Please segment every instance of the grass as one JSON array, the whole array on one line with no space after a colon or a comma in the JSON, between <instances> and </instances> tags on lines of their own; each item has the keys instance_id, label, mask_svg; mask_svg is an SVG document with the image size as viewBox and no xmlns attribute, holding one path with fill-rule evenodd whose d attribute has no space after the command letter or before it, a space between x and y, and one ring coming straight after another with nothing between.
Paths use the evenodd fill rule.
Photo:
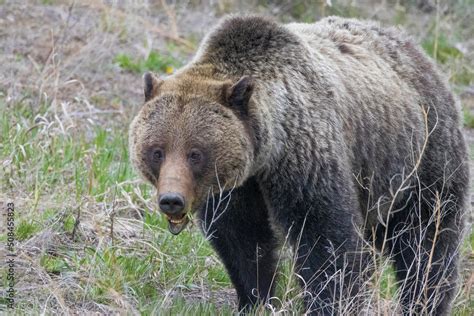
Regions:
<instances>
[{"instance_id":1,"label":"grass","mask_svg":"<svg viewBox=\"0 0 474 316\"><path fill-rule=\"evenodd\" d=\"M115 61L119 66L121 68L125 70L140 74L146 71L152 71L169 74L173 72L175 68L180 66L180 62L176 59L168 55L162 55L157 52L153 51L149 53L146 59L135 59L126 54L120 54L115 57Z\"/></svg>"},{"instance_id":2,"label":"grass","mask_svg":"<svg viewBox=\"0 0 474 316\"><path fill-rule=\"evenodd\" d=\"M19 241L23 241L31 237L35 233L40 230L39 225L38 225L34 222L31 220L23 220L17 224L15 234L17 240Z\"/></svg>"},{"instance_id":3,"label":"grass","mask_svg":"<svg viewBox=\"0 0 474 316\"><path fill-rule=\"evenodd\" d=\"M474 71L464 59L465 59L463 52L456 47L452 40L450 40L446 34L442 33L437 36L431 33L422 41L422 46L426 53L434 59L445 71L445 72L450 74L450 82L461 85L467 86L474 82Z\"/></svg>"},{"instance_id":4,"label":"grass","mask_svg":"<svg viewBox=\"0 0 474 316\"><path fill-rule=\"evenodd\" d=\"M448 40L446 35L442 34L438 37L432 35L427 38L423 41L422 46L427 53L432 57L439 62L443 64L447 63L451 59L457 59L463 57L463 53L458 49Z\"/></svg>"},{"instance_id":5,"label":"grass","mask_svg":"<svg viewBox=\"0 0 474 316\"><path fill-rule=\"evenodd\" d=\"M474 116L470 110L466 108L463 108L463 122L464 126L470 128L474 128Z\"/></svg>"}]
</instances>

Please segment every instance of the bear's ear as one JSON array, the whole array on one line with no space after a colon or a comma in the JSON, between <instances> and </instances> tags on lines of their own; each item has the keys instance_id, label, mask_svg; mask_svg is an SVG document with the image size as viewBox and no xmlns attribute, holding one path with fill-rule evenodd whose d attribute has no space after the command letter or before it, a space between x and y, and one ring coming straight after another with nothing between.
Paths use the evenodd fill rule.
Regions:
<instances>
[{"instance_id":1,"label":"bear's ear","mask_svg":"<svg viewBox=\"0 0 474 316\"><path fill-rule=\"evenodd\" d=\"M150 72L146 72L143 77L144 83L144 90L145 102L149 101L150 100L159 93L159 87L162 85L163 81Z\"/></svg>"},{"instance_id":2,"label":"bear's ear","mask_svg":"<svg viewBox=\"0 0 474 316\"><path fill-rule=\"evenodd\" d=\"M248 76L242 76L238 81L238 82L227 88L226 95L226 102L228 106L235 110L244 115L248 115L248 104L254 88L254 79Z\"/></svg>"}]
</instances>

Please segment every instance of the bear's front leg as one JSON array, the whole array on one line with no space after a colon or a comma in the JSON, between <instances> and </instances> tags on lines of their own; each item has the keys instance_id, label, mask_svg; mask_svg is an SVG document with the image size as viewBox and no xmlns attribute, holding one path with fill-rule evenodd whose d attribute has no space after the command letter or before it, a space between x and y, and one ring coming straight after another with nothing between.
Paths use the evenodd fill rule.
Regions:
<instances>
[{"instance_id":1,"label":"bear's front leg","mask_svg":"<svg viewBox=\"0 0 474 316\"><path fill-rule=\"evenodd\" d=\"M270 211L275 220L286 232L295 251L296 265L296 272L299 276L303 290L303 294L308 314L321 315L336 315L342 312L355 315L360 314L362 293L359 292L365 276L365 272L370 273L367 268L370 257L361 251L363 243L357 229L363 223L354 191L350 186L350 180L346 181L340 172L334 174L321 174L308 178L308 182L304 185L298 182L302 177L296 177L290 180L281 177L277 174L262 185L263 192L267 196L270 203ZM333 168L322 169L327 173L338 171Z\"/></svg>"},{"instance_id":2,"label":"bear's front leg","mask_svg":"<svg viewBox=\"0 0 474 316\"><path fill-rule=\"evenodd\" d=\"M265 302L272 294L276 265L275 250L277 242L269 223L267 210L255 180L251 178L244 183L241 187L233 189L229 197L227 192L222 194L220 203L218 195L211 198L203 209L199 213L201 220L201 228L222 260L236 289L239 303L239 310L248 310L258 303Z\"/></svg>"},{"instance_id":3,"label":"bear's front leg","mask_svg":"<svg viewBox=\"0 0 474 316\"><path fill-rule=\"evenodd\" d=\"M370 272L368 267L369 257L360 250L362 245L352 228L340 222L329 224L340 228L339 232L324 230L321 226L308 223L297 233L298 237L293 243L296 254L296 272L300 277L307 313L311 315L332 315L343 314L356 315L361 312L363 297L363 283L365 279L363 275ZM354 232L354 234L348 233L348 231Z\"/></svg>"}]
</instances>

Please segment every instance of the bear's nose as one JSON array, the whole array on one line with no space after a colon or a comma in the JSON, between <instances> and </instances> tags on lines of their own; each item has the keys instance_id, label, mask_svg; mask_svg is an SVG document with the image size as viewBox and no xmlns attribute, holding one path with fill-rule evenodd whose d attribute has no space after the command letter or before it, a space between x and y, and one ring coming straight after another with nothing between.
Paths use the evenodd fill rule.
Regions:
<instances>
[{"instance_id":1,"label":"bear's nose","mask_svg":"<svg viewBox=\"0 0 474 316\"><path fill-rule=\"evenodd\" d=\"M159 196L159 206L161 210L165 213L169 215L174 215L180 213L184 208L185 204L184 199L182 195L178 193L166 193Z\"/></svg>"}]
</instances>

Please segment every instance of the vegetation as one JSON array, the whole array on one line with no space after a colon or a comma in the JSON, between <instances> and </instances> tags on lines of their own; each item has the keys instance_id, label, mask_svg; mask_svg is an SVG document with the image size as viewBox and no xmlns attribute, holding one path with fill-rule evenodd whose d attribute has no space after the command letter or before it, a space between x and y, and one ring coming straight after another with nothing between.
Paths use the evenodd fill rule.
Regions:
<instances>
[{"instance_id":1,"label":"vegetation","mask_svg":"<svg viewBox=\"0 0 474 316\"><path fill-rule=\"evenodd\" d=\"M156 52L152 51L146 59L139 59L135 60L129 56L125 54L120 54L116 56L115 61L122 69L141 74L147 71L151 71L169 74L173 72L175 68L180 66L180 62L172 57L164 55L159 54Z\"/></svg>"}]
</instances>

